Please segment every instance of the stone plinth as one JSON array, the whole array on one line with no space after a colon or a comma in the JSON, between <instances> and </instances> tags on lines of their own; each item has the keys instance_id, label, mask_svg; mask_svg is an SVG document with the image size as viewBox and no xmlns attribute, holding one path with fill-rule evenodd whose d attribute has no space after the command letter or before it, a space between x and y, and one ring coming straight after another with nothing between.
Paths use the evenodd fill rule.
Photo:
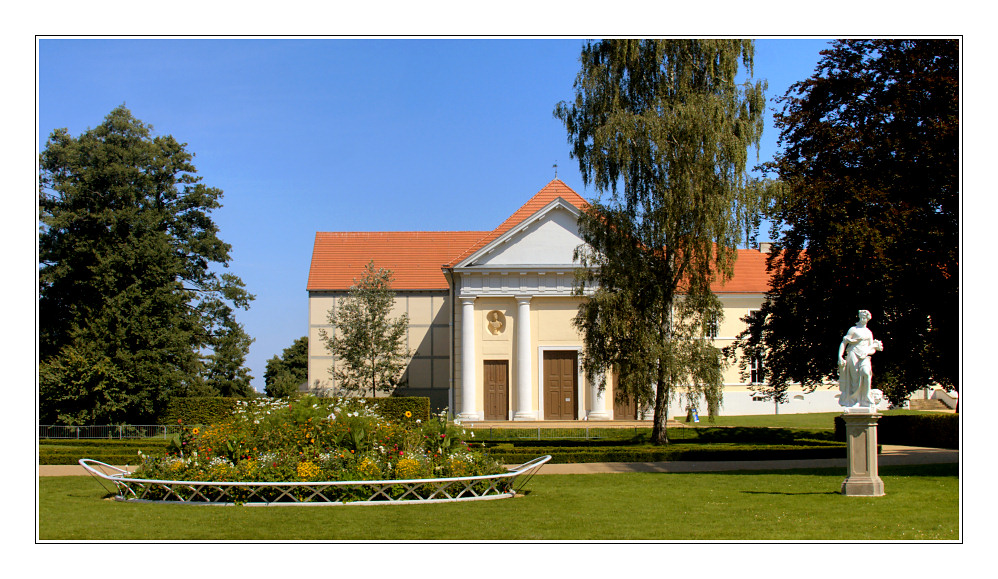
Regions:
<instances>
[{"instance_id":1,"label":"stone plinth","mask_svg":"<svg viewBox=\"0 0 998 579\"><path fill-rule=\"evenodd\" d=\"M848 496L884 496L884 485L878 474L877 439L877 422L881 415L873 412L847 412L842 415L846 428L848 475L842 484L841 493Z\"/></svg>"}]
</instances>

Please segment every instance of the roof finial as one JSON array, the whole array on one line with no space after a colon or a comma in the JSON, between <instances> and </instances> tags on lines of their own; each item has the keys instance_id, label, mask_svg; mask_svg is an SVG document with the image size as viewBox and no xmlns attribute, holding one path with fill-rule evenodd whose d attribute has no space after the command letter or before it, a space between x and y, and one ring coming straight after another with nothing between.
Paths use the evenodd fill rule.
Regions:
<instances>
[{"instance_id":1,"label":"roof finial","mask_svg":"<svg viewBox=\"0 0 998 579\"><path fill-rule=\"evenodd\" d=\"M553 167L555 170L555 179L557 179L557 169L558 167L557 162L556 160L553 166Z\"/></svg>"}]
</instances>

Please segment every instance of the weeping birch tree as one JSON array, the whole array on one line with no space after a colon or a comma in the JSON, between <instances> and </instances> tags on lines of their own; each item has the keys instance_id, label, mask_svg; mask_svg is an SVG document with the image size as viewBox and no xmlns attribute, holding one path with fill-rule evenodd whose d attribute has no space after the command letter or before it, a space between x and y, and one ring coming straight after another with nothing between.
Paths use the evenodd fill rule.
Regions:
<instances>
[{"instance_id":1,"label":"weeping birch tree","mask_svg":"<svg viewBox=\"0 0 998 579\"><path fill-rule=\"evenodd\" d=\"M723 315L720 300L712 291L713 283L731 278L738 242L755 221L763 204L762 187L754 186L746 173L749 146L758 146L763 126L765 82L736 82L740 67L752 75L753 41L724 39L698 40L661 39L657 40L606 40L586 43L580 56L581 70L575 81L575 101L558 103L554 115L564 123L585 184L594 186L598 194L578 221L584 243L574 254L581 267L576 276L576 293L586 296L575 319L587 349L582 363L590 381L613 366L619 373L618 388L635 398L654 401L653 443L667 444L668 405L677 394L716 406L721 400L723 357L707 336Z\"/></svg>"}]
</instances>

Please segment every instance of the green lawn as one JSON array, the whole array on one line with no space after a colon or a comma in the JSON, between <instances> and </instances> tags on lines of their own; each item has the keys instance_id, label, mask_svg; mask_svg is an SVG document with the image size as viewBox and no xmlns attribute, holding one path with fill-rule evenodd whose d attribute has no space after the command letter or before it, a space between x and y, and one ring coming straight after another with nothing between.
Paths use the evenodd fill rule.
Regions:
<instances>
[{"instance_id":1,"label":"green lawn","mask_svg":"<svg viewBox=\"0 0 998 579\"><path fill-rule=\"evenodd\" d=\"M648 473L534 476L526 486L526 497L474 503L366 506L225 507L167 504L131 504L105 500L106 492L90 477L43 477L39 479L39 540L591 540L959 540L959 493L958 464L881 468L887 496L874 498L845 497L837 493L845 474L840 469L694 474Z\"/></svg>"}]
</instances>

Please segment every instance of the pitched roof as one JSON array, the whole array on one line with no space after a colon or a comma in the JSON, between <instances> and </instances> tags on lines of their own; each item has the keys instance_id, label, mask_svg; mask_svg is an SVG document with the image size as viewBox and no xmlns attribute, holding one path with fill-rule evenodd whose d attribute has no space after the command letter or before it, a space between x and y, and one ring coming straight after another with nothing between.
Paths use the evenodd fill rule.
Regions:
<instances>
[{"instance_id":1,"label":"pitched roof","mask_svg":"<svg viewBox=\"0 0 998 579\"><path fill-rule=\"evenodd\" d=\"M581 210L585 208L588 204L583 198L559 179L555 179L550 182L494 230L488 233L446 264L453 267L521 223L532 215L544 208L556 199L561 198Z\"/></svg>"},{"instance_id":2,"label":"pitched roof","mask_svg":"<svg viewBox=\"0 0 998 579\"><path fill-rule=\"evenodd\" d=\"M589 204L561 180L555 179L549 183L493 231L394 232L320 232L316 234L307 287L308 291L339 291L349 289L362 275L367 264L373 259L375 266L391 269L394 273L393 290L445 290L450 287L442 269L452 267L471 256L559 198L582 210ZM732 279L723 285L714 284L714 291L726 293L765 293L768 289L769 276L766 271L766 255L757 250L739 250Z\"/></svg>"},{"instance_id":3,"label":"pitched roof","mask_svg":"<svg viewBox=\"0 0 998 579\"><path fill-rule=\"evenodd\" d=\"M393 290L446 290L449 286L440 266L486 233L479 231L460 231L455 232L320 232L316 233L307 287L307 291L336 290L347 290L361 277L367 264L373 260L376 267L392 269L394 275Z\"/></svg>"},{"instance_id":4,"label":"pitched roof","mask_svg":"<svg viewBox=\"0 0 998 579\"><path fill-rule=\"evenodd\" d=\"M734 264L732 278L724 284L714 282L711 289L716 293L765 293L769 289L768 285L770 277L766 268L766 260L769 254L763 253L756 249L738 249L737 258Z\"/></svg>"}]
</instances>

